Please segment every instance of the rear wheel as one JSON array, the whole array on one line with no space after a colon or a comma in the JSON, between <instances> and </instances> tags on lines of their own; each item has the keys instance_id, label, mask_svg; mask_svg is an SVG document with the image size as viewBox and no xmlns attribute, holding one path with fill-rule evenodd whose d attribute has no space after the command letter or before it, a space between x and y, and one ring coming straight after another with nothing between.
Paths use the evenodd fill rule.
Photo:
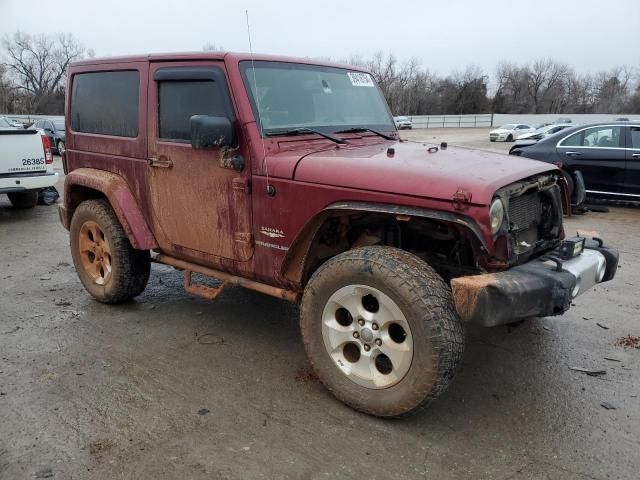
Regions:
<instances>
[{"instance_id":1,"label":"rear wheel","mask_svg":"<svg viewBox=\"0 0 640 480\"><path fill-rule=\"evenodd\" d=\"M20 209L26 209L35 207L37 203L38 197L38 190L27 190L26 191L16 192L8 194L8 197L13 207Z\"/></svg>"},{"instance_id":2,"label":"rear wheel","mask_svg":"<svg viewBox=\"0 0 640 480\"><path fill-rule=\"evenodd\" d=\"M85 289L100 302L114 304L125 302L140 294L146 286L150 272L150 256L148 251L136 250L131 245L111 206L105 200L89 200L80 204L75 211L71 222L70 235L71 252L76 270Z\"/></svg>"},{"instance_id":3,"label":"rear wheel","mask_svg":"<svg viewBox=\"0 0 640 480\"><path fill-rule=\"evenodd\" d=\"M408 415L427 405L444 391L452 379L461 360L464 348L462 325L455 313L449 287L427 264L410 253L392 247L368 247L348 251L329 260L316 271L305 289L301 307L301 331L309 359L319 378L337 398L353 408L375 416L392 417Z\"/></svg>"}]
</instances>

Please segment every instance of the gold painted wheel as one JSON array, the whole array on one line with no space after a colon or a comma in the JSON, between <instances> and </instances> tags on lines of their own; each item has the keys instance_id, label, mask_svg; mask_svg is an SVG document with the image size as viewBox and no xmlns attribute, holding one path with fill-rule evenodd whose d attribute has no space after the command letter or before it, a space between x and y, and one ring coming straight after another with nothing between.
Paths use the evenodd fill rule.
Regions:
<instances>
[{"instance_id":1,"label":"gold painted wheel","mask_svg":"<svg viewBox=\"0 0 640 480\"><path fill-rule=\"evenodd\" d=\"M84 223L81 228L79 234L79 247L82 267L87 275L95 284L103 286L107 285L112 276L112 257L111 248L101 228L96 222L89 220Z\"/></svg>"}]
</instances>

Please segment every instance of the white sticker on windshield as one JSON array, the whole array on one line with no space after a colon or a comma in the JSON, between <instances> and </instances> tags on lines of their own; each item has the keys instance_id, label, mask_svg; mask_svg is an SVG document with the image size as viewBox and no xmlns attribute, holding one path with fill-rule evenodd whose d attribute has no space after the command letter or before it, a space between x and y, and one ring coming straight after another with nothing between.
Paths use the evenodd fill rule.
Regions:
<instances>
[{"instance_id":1,"label":"white sticker on windshield","mask_svg":"<svg viewBox=\"0 0 640 480\"><path fill-rule=\"evenodd\" d=\"M364 87L374 87L374 83L372 78L370 74L358 72L346 72L353 86Z\"/></svg>"}]
</instances>

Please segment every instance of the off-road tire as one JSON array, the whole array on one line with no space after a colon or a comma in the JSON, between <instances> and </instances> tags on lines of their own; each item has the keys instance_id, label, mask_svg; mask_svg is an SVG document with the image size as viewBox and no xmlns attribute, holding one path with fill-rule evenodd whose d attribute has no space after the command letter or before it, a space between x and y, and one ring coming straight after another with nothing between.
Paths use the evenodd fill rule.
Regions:
<instances>
[{"instance_id":1,"label":"off-road tire","mask_svg":"<svg viewBox=\"0 0 640 480\"><path fill-rule=\"evenodd\" d=\"M312 366L321 381L335 397L355 409L378 417L404 417L419 411L443 393L453 378L462 359L465 343L463 327L455 312L450 288L432 268L419 258L405 251L392 247L375 246L354 249L338 255L327 261L313 274L306 287L301 304L301 331L306 351ZM403 313L410 327L413 340L413 358L408 371L398 383L383 389L371 389L359 385L342 373L331 358L323 342L322 333L322 313L329 298L338 290L346 285L366 285L379 290L392 299Z\"/></svg>"},{"instance_id":2,"label":"off-road tire","mask_svg":"<svg viewBox=\"0 0 640 480\"><path fill-rule=\"evenodd\" d=\"M87 291L98 301L108 304L116 304L125 302L135 297L144 291L150 275L150 254L148 250L137 250L133 248L115 213L107 201L100 199L93 199L82 202L76 209L73 215L70 228L70 244L73 261L80 280ZM90 277L83 266L80 256L79 241L81 228L87 221L93 221L101 228L110 247L112 272L110 280L104 285L98 285Z\"/></svg>"},{"instance_id":3,"label":"off-road tire","mask_svg":"<svg viewBox=\"0 0 640 480\"><path fill-rule=\"evenodd\" d=\"M16 192L7 194L10 201L13 207L19 209L26 209L33 208L36 206L38 198L38 190L25 190L27 191Z\"/></svg>"}]
</instances>

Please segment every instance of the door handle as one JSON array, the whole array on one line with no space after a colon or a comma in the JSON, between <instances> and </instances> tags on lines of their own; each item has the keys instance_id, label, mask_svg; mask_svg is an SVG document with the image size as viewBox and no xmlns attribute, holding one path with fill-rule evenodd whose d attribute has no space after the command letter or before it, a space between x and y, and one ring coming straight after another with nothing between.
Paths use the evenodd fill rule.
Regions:
<instances>
[{"instance_id":1,"label":"door handle","mask_svg":"<svg viewBox=\"0 0 640 480\"><path fill-rule=\"evenodd\" d=\"M153 167L170 168L173 166L173 162L165 155L161 155L157 158L149 158L148 160L149 166Z\"/></svg>"},{"instance_id":2,"label":"door handle","mask_svg":"<svg viewBox=\"0 0 640 480\"><path fill-rule=\"evenodd\" d=\"M640 153L634 153L633 155L632 153L632 158L640 158Z\"/></svg>"},{"instance_id":3,"label":"door handle","mask_svg":"<svg viewBox=\"0 0 640 480\"><path fill-rule=\"evenodd\" d=\"M565 151L565 156L572 157L582 156L580 152L571 151L567 151L566 153Z\"/></svg>"}]
</instances>

